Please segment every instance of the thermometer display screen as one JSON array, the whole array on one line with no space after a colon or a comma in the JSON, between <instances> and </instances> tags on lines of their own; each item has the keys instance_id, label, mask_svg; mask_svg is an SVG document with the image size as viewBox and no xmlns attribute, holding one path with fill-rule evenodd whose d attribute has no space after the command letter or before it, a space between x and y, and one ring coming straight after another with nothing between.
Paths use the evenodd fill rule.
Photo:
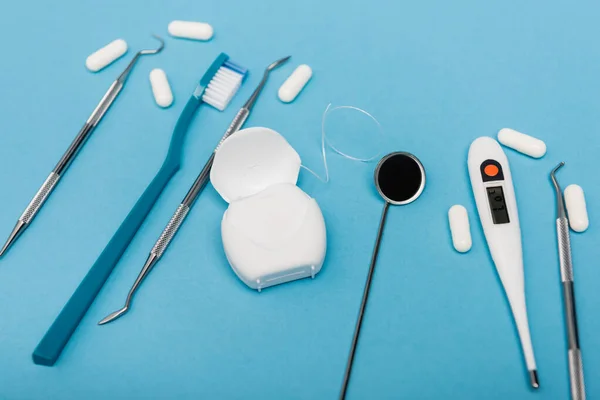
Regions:
<instances>
[{"instance_id":1,"label":"thermometer display screen","mask_svg":"<svg viewBox=\"0 0 600 400\"><path fill-rule=\"evenodd\" d=\"M488 187L486 188L491 211L494 224L505 224L510 222L509 216L507 211L505 199L502 187L500 186L496 186L492 187Z\"/></svg>"}]
</instances>

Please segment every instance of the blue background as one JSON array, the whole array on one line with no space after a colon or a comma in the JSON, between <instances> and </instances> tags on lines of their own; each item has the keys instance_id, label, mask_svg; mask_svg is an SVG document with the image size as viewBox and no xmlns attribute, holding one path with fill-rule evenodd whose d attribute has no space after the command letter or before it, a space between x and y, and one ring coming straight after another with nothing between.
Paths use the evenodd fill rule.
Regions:
<instances>
[{"instance_id":1,"label":"blue background","mask_svg":"<svg viewBox=\"0 0 600 400\"><path fill-rule=\"evenodd\" d=\"M219 225L226 205L211 187L206 189L168 252L142 288L130 315L101 328L95 322L119 307L154 242L239 107L251 93L267 63L290 53L293 61L274 74L246 126L266 126L281 132L302 156L304 164L320 172L319 134L322 113L329 102L359 106L376 115L388 136L385 151L403 150L415 153L424 164L429 178L423 197L409 206L391 209L349 391L348 399L540 399L565 399L569 396L565 338L554 223L556 206L547 174L560 159L568 163L560 175L561 184L579 183L585 190L592 226L586 234L572 234L580 330L589 398L600 398L600 341L597 209L600 193L596 164L600 140L600 99L598 2L536 1L296 1L71 1L4 1L0 15L2 58L0 65L0 229L2 240L106 90L138 48L155 46L151 33L167 36L167 24L174 19L206 21L214 25L215 37L207 43L168 38L164 53L141 61L120 96L28 231L0 262L0 399L182 398L225 399L333 399L338 395L382 205L371 182L375 164L356 163L330 153L331 183L324 185L303 171L299 185L318 200L327 222L329 244L326 264L316 279L293 282L258 293L245 287L229 268L222 250ZM183 169L176 175L53 368L34 366L30 354L163 161L175 120L200 76L221 50L253 72L226 112L203 108L188 133ZM548 155L536 161L507 149L516 185L524 243L526 290L532 335L542 387L538 392L530 391L513 322L477 221L466 170L467 146L479 135L493 136L505 126L545 139ZM456 202L469 209L474 245L470 253L461 256L451 248L446 212ZM120 36L131 45L128 55L96 75L84 69L86 56ZM276 89L301 62L313 66L314 77L293 105L284 105L276 99ZM161 110L153 103L147 73L157 66L167 71L176 100L171 109Z\"/></svg>"}]
</instances>

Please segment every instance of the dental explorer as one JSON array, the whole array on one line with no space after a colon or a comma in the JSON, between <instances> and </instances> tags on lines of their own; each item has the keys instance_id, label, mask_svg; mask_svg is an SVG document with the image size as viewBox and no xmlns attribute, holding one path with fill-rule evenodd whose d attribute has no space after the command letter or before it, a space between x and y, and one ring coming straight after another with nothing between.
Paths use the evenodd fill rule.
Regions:
<instances>
[{"instance_id":1,"label":"dental explorer","mask_svg":"<svg viewBox=\"0 0 600 400\"><path fill-rule=\"evenodd\" d=\"M265 70L262 79L250 97L236 115L215 149L181 203L173 215L157 241L153 247L143 267L127 295L125 304L123 308L110 314L97 324L102 325L111 322L122 316L129 310L133 297L143 281L162 256L178 231L193 205L208 182L215 154L223 141L236 132L241 128L247 119L259 96L266 84L270 72L288 61L291 56L287 56L272 63Z\"/></svg>"},{"instance_id":2,"label":"dental explorer","mask_svg":"<svg viewBox=\"0 0 600 400\"><path fill-rule=\"evenodd\" d=\"M159 53L164 47L164 41L157 35L152 36L160 42L160 46L156 49L144 50L139 51L120 75L111 85L81 129L69 147L21 215L3 247L0 251L0 257L4 254L26 229L43 205L56 186L91 134L122 90L134 66L140 57L144 55L151 55Z\"/></svg>"},{"instance_id":3,"label":"dental explorer","mask_svg":"<svg viewBox=\"0 0 600 400\"><path fill-rule=\"evenodd\" d=\"M570 380L571 396L571 400L586 400L581 350L579 344L578 330L574 291L574 278L570 243L569 224L566 212L562 191L556 179L556 172L566 164L562 161L552 170L550 175L551 181L554 187L557 201L557 216L556 223L561 276L568 340L568 359Z\"/></svg>"}]
</instances>

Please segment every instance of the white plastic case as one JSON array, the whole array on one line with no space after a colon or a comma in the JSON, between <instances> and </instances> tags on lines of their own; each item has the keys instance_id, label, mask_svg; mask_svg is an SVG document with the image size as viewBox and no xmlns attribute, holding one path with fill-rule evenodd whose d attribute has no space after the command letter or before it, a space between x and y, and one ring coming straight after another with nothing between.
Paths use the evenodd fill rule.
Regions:
<instances>
[{"instance_id":1,"label":"white plastic case","mask_svg":"<svg viewBox=\"0 0 600 400\"><path fill-rule=\"evenodd\" d=\"M267 128L248 128L240 131L226 139L217 151L211 172L211 182L224 200L230 203L223 217L221 229L224 249L229 263L239 278L251 288L260 290L266 287L307 277L314 277L322 267L326 251L326 231L324 219L317 202L296 186L300 167L300 157L280 134Z\"/></svg>"}]
</instances>

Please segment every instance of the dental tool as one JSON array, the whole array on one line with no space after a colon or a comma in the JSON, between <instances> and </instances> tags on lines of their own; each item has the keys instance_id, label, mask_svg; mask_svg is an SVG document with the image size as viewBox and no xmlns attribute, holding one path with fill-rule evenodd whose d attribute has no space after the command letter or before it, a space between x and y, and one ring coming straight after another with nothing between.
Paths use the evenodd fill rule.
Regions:
<instances>
[{"instance_id":1,"label":"dental tool","mask_svg":"<svg viewBox=\"0 0 600 400\"><path fill-rule=\"evenodd\" d=\"M193 118L201 105L206 104L222 111L229 103L241 85L247 74L246 69L230 61L227 54L221 53L213 62L200 80L178 119L173 132L169 148L163 163L156 175L129 213L43 338L34 351L33 356L34 363L49 366L54 365L61 352L130 243L153 208L161 194L176 172L180 169L186 134Z\"/></svg>"},{"instance_id":2,"label":"dental tool","mask_svg":"<svg viewBox=\"0 0 600 400\"><path fill-rule=\"evenodd\" d=\"M160 42L160 46L155 49L139 51L133 58L129 64L117 79L113 82L76 137L69 147L21 215L3 247L0 251L0 257L2 257L12 245L28 227L56 186L60 179L64 174L91 134L122 90L134 66L141 56L157 54L164 48L164 42L159 36L153 35Z\"/></svg>"},{"instance_id":3,"label":"dental tool","mask_svg":"<svg viewBox=\"0 0 600 400\"><path fill-rule=\"evenodd\" d=\"M420 160L412 154L404 152L395 152L383 157L376 168L374 179L376 188L384 203L374 248L356 323L339 398L339 400L344 400L346 397L356 351L376 265L387 216L390 205L406 205L416 200L423 192L426 180L425 170Z\"/></svg>"},{"instance_id":4,"label":"dental tool","mask_svg":"<svg viewBox=\"0 0 600 400\"><path fill-rule=\"evenodd\" d=\"M110 314L97 324L102 325L115 320L126 313L130 308L133 297L148 274L161 258L181 226L192 207L209 180L210 172L216 152L223 141L236 132L241 128L247 119L259 96L265 86L268 77L271 71L288 61L291 55L271 63L265 70L262 79L257 87L250 97L236 115L202 170L189 190L187 194L175 212L152 249L143 267L128 294L126 300L124 307Z\"/></svg>"},{"instance_id":5,"label":"dental tool","mask_svg":"<svg viewBox=\"0 0 600 400\"><path fill-rule=\"evenodd\" d=\"M586 397L583 370L581 350L579 344L577 317L575 304L574 285L574 278L570 244L569 223L565 209L565 205L561 189L556 179L556 172L566 164L562 161L552 170L550 175L551 181L554 187L557 203L557 216L556 223L558 242L558 247L565 314L568 339L568 357L571 397L572 400L585 400Z\"/></svg>"},{"instance_id":6,"label":"dental tool","mask_svg":"<svg viewBox=\"0 0 600 400\"><path fill-rule=\"evenodd\" d=\"M502 283L513 314L519 335L528 371L531 386L535 389L539 387L537 370L528 322L525 297L523 263L521 234L515 193L510 169L507 158L499 143L488 137L480 137L471 144L468 155L468 168L473 192L482 226L491 255Z\"/></svg>"}]
</instances>

